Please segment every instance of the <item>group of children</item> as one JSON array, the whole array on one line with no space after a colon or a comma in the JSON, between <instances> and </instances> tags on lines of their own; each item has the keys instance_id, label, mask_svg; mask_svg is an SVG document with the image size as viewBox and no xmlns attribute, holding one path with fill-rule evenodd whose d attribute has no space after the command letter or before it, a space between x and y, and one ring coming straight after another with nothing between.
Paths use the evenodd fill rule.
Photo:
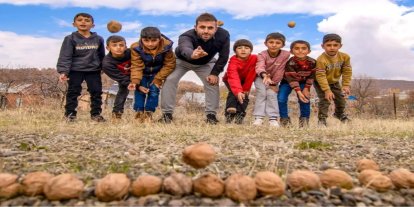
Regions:
<instances>
[{"instance_id":1,"label":"group of children","mask_svg":"<svg viewBox=\"0 0 414 207\"><path fill-rule=\"evenodd\" d=\"M246 114L251 86L255 83L256 93L253 114L254 118L253 125L262 125L266 116L269 120L269 125L274 127L289 126L291 122L288 112L288 97L293 89L296 93L300 107L299 127L308 126L310 114L310 89L313 85L319 98L318 111L319 124L326 126L330 102L335 102L335 111L334 116L343 122L349 121L344 111L346 102L345 95L350 95L350 85L352 73L349 55L338 51L342 45L341 37L336 34L328 34L323 37L322 46L324 52L315 60L307 55L311 52L309 42L302 40L293 41L290 46L290 52L282 49L285 45L286 39L284 35L276 32L267 35L264 43L267 49L257 54L252 54L253 45L249 40L243 39L237 40L232 47L235 55L230 58L223 82L229 91L226 102L225 115L226 123L242 124ZM95 33L90 31L94 24L93 17L85 13L79 13L74 18L74 25L78 30L65 37L60 53L57 67L60 81L68 81L68 91L66 95L65 116L68 121L75 121L76 115L77 99L82 89L81 84L85 79L91 98L91 119L98 122L106 121L101 115L102 94L101 69L112 79L118 82L119 90L115 100L112 115L114 119L121 119L124 109L124 105L130 89L135 93L134 109L136 113L135 118L141 122L151 122L153 113L158 105L160 90L168 75L172 73L176 66L176 58L172 48L173 42L161 33L157 27L145 27L141 32L139 41L134 43L128 49L124 37L113 35L106 40L106 49L110 52L105 56L104 40Z\"/></svg>"}]
</instances>

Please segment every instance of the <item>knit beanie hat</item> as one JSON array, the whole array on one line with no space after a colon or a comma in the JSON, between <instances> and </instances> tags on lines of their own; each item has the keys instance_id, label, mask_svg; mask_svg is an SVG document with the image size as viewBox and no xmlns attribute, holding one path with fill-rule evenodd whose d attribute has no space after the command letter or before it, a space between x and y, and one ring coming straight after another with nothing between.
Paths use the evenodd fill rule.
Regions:
<instances>
[{"instance_id":1,"label":"knit beanie hat","mask_svg":"<svg viewBox=\"0 0 414 207\"><path fill-rule=\"evenodd\" d=\"M266 36L266 38L265 42L266 42L270 39L277 39L282 41L284 46L285 44L286 39L284 35L278 32L274 32L276 33L271 33Z\"/></svg>"},{"instance_id":2,"label":"knit beanie hat","mask_svg":"<svg viewBox=\"0 0 414 207\"><path fill-rule=\"evenodd\" d=\"M242 46L246 46L250 48L252 50L253 50L253 46L251 42L249 40L245 39L240 39L236 41L233 46L233 51L235 52L237 47Z\"/></svg>"},{"instance_id":3,"label":"knit beanie hat","mask_svg":"<svg viewBox=\"0 0 414 207\"><path fill-rule=\"evenodd\" d=\"M335 41L339 43L341 43L342 39L341 38L338 34L330 33L332 34L328 34L324 35L323 40L323 44L329 41Z\"/></svg>"}]
</instances>

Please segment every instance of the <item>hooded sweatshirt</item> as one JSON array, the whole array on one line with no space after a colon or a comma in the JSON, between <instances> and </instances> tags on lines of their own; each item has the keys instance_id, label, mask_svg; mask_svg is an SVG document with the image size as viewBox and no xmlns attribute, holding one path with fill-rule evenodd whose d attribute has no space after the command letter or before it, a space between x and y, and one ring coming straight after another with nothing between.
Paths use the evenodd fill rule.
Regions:
<instances>
[{"instance_id":1,"label":"hooded sweatshirt","mask_svg":"<svg viewBox=\"0 0 414 207\"><path fill-rule=\"evenodd\" d=\"M124 52L124 56L120 58L116 58L112 56L111 52L108 53L104 58L102 64L102 71L112 79L116 81L121 85L128 86L130 83L130 78L131 58L131 54L130 49L128 49Z\"/></svg>"},{"instance_id":2,"label":"hooded sweatshirt","mask_svg":"<svg viewBox=\"0 0 414 207\"><path fill-rule=\"evenodd\" d=\"M100 71L101 69L101 62L105 55L105 51L104 42L103 38L96 33L92 31L90 37L86 38L76 31L69 35L65 37L63 42L61 48L57 65L57 69L58 73L68 75L70 71L79 71L83 72Z\"/></svg>"},{"instance_id":3,"label":"hooded sweatshirt","mask_svg":"<svg viewBox=\"0 0 414 207\"><path fill-rule=\"evenodd\" d=\"M232 92L236 97L241 92L249 92L251 88L253 82L256 76L255 68L257 60L257 55L250 55L247 60L242 60L238 58L234 54L230 59L227 71L224 75L223 80L224 82L228 82L230 86Z\"/></svg>"}]
</instances>

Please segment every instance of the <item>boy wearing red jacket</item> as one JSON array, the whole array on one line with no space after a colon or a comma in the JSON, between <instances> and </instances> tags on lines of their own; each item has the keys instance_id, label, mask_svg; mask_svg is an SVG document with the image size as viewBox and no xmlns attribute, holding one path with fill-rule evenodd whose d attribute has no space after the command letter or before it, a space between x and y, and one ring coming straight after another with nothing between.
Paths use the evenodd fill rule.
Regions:
<instances>
[{"instance_id":1,"label":"boy wearing red jacket","mask_svg":"<svg viewBox=\"0 0 414 207\"><path fill-rule=\"evenodd\" d=\"M246 114L246 109L248 105L249 101L249 94L252 84L255 79L256 75L255 68L257 60L257 56L251 54L253 47L252 43L248 40L244 39L240 39L235 42L233 46L233 49L236 54L231 57L229 63L227 70L223 78L223 81L229 90L226 103L226 112L225 110L226 123L231 123L234 119L236 124L242 124L244 118Z\"/></svg>"}]
</instances>

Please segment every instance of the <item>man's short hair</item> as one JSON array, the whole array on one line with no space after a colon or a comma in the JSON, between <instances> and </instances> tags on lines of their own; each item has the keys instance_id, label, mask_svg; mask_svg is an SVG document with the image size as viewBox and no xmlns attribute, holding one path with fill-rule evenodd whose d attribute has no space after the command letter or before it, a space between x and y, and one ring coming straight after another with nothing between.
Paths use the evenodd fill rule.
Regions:
<instances>
[{"instance_id":1,"label":"man's short hair","mask_svg":"<svg viewBox=\"0 0 414 207\"><path fill-rule=\"evenodd\" d=\"M278 32L273 32L275 33L271 33L266 36L265 42L266 42L270 39L277 39L282 41L284 46L285 44L286 39L284 35Z\"/></svg>"},{"instance_id":2,"label":"man's short hair","mask_svg":"<svg viewBox=\"0 0 414 207\"><path fill-rule=\"evenodd\" d=\"M292 50L296 44L305 44L310 51L310 46L309 42L302 40L295 40L297 41L293 41L290 45L290 50Z\"/></svg>"},{"instance_id":3,"label":"man's short hair","mask_svg":"<svg viewBox=\"0 0 414 207\"><path fill-rule=\"evenodd\" d=\"M76 14L73 20L73 22L75 22L77 17L82 16L83 17L90 18L93 24L94 22L93 16L87 13L79 13L77 14Z\"/></svg>"},{"instance_id":4,"label":"man's short hair","mask_svg":"<svg viewBox=\"0 0 414 207\"><path fill-rule=\"evenodd\" d=\"M156 27L146 27L141 30L141 32L140 37L143 38L161 38L161 34L160 30Z\"/></svg>"},{"instance_id":5,"label":"man's short hair","mask_svg":"<svg viewBox=\"0 0 414 207\"><path fill-rule=\"evenodd\" d=\"M123 41L126 43L125 38L121 36L117 35L113 35L109 37L108 37L106 41L106 44L108 47L111 42L114 43L120 42Z\"/></svg>"},{"instance_id":6,"label":"man's short hair","mask_svg":"<svg viewBox=\"0 0 414 207\"><path fill-rule=\"evenodd\" d=\"M208 13L203 13L199 15L196 19L196 26L198 23L199 22L212 21L217 22L217 21L216 17L212 14Z\"/></svg>"},{"instance_id":7,"label":"man's short hair","mask_svg":"<svg viewBox=\"0 0 414 207\"><path fill-rule=\"evenodd\" d=\"M324 35L323 40L323 44L329 41L335 41L339 43L343 42L342 41L342 38L337 34L332 33Z\"/></svg>"}]
</instances>

